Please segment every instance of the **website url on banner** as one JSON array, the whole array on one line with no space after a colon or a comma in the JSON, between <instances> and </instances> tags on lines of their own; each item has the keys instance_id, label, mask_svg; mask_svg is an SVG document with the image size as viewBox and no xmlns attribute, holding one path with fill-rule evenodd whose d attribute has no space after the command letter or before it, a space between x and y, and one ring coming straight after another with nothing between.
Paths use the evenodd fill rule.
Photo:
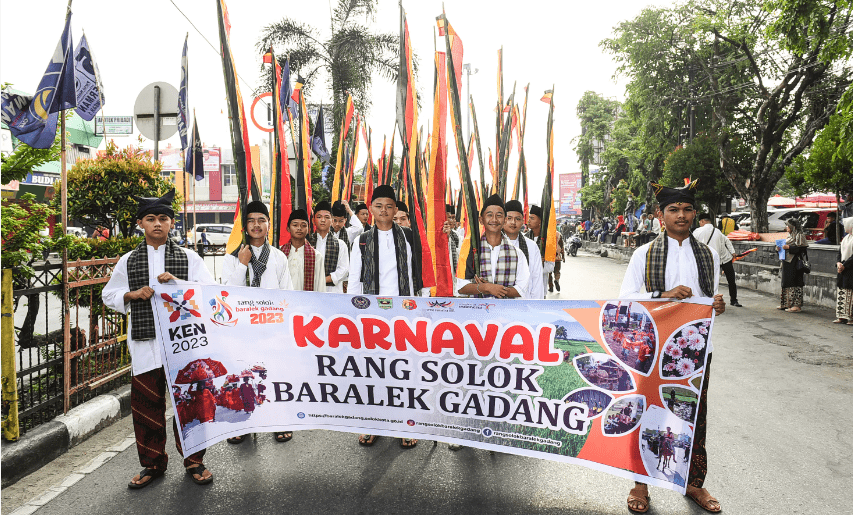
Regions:
<instances>
[{"instance_id":1,"label":"website url on banner","mask_svg":"<svg viewBox=\"0 0 853 515\"><path fill-rule=\"evenodd\" d=\"M524 441L553 446L560 448L562 445L561 441L516 433L510 433L495 431L494 436L508 439Z\"/></svg>"},{"instance_id":2,"label":"website url on banner","mask_svg":"<svg viewBox=\"0 0 853 515\"><path fill-rule=\"evenodd\" d=\"M331 418L349 420L354 420L371 421L389 423L396 424L403 423L403 420L398 420L370 417L365 417L346 415L338 415L316 414L309 414L310 417L321 418Z\"/></svg>"},{"instance_id":3,"label":"website url on banner","mask_svg":"<svg viewBox=\"0 0 853 515\"><path fill-rule=\"evenodd\" d=\"M439 423L419 422L418 424L423 426L440 428L447 429L464 432L470 432L480 434L482 429L454 425L450 425Z\"/></svg>"}]
</instances>

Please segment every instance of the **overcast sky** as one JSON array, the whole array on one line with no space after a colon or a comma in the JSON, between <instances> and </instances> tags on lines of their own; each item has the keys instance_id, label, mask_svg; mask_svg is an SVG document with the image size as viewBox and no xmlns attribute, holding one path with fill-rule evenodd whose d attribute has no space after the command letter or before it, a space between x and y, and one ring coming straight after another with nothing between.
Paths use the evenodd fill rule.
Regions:
<instances>
[{"instance_id":1,"label":"overcast sky","mask_svg":"<svg viewBox=\"0 0 853 515\"><path fill-rule=\"evenodd\" d=\"M480 71L470 79L485 153L494 148L494 107L496 103L497 49L504 48L504 94L508 97L516 80L518 100L523 103L523 85L531 83L525 149L528 164L531 203L539 199L545 172L545 136L547 105L539 101L544 91L555 84L555 174L580 171L571 140L581 132L574 110L584 91L591 90L622 100L626 81L614 82L615 63L597 46L619 22L635 17L649 4L643 0L559 1L445 0L447 17L464 43L464 61ZM189 32L189 105L196 110L202 140L209 146L231 146L220 55L203 38L218 46L216 0L150 0L143 2L104 0L75 0L73 4L72 29L75 47L84 30L102 75L106 98L105 115L132 115L137 94L148 84L161 80L179 87L181 51L185 35ZM0 0L0 81L13 83L15 88L32 93L37 86L61 34L67 2L63 0ZM330 32L330 8L334 8L336 0L304 1L231 0L228 4L231 23L231 42L247 113L252 103L251 91L258 85L261 57L254 47L263 27L286 17L313 24L327 38ZM419 121L425 127L431 123L435 17L441 13L442 2L435 0L404 1L413 47L421 62L418 89L423 98ZM373 131L373 156L378 159L384 134L390 135L395 119L395 85L377 76L372 87L373 105L367 120ZM399 31L399 8L395 0L379 0L378 15L369 24L382 33ZM448 175L458 184L455 149L450 130ZM316 85L307 101L329 103L330 96L325 85ZM258 144L268 136L249 122L250 143ZM133 138L115 138L120 147L136 142L136 131ZM517 155L511 154L510 181L514 179ZM160 146L180 146L177 134ZM444 48L443 38L438 39L439 50ZM179 7L197 29L180 13ZM475 159L474 174L479 175ZM367 155L363 148L360 161ZM655 5L669 5L664 0Z\"/></svg>"}]
</instances>

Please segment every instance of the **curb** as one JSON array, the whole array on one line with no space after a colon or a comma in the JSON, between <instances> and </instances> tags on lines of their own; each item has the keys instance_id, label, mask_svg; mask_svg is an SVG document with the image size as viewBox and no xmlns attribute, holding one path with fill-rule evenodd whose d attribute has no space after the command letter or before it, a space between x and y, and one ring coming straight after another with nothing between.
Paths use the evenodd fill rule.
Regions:
<instances>
[{"instance_id":1,"label":"curb","mask_svg":"<svg viewBox=\"0 0 853 515\"><path fill-rule=\"evenodd\" d=\"M2 442L2 464L0 472L3 488L10 486L48 463L119 419L130 414L130 385L126 385L114 391L94 398L47 423L40 425L28 432L17 442Z\"/></svg>"}]
</instances>

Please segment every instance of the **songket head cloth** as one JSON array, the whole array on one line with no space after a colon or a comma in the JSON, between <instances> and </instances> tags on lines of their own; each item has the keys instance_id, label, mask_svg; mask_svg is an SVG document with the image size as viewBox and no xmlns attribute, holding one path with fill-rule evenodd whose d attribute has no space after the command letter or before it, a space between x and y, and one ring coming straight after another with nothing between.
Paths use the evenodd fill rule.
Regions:
<instances>
[{"instance_id":1,"label":"songket head cloth","mask_svg":"<svg viewBox=\"0 0 853 515\"><path fill-rule=\"evenodd\" d=\"M174 219L175 214L172 205L175 194L174 188L159 198L155 197L133 197L138 203L136 219L138 220L149 214L159 215L160 214L165 214Z\"/></svg>"},{"instance_id":2,"label":"songket head cloth","mask_svg":"<svg viewBox=\"0 0 853 515\"><path fill-rule=\"evenodd\" d=\"M688 185L683 187L677 188L666 187L656 183L649 183L653 189L655 196L661 210L665 209L666 206L672 204L689 204L696 207L695 193L697 190L698 179L692 182Z\"/></svg>"}]
</instances>

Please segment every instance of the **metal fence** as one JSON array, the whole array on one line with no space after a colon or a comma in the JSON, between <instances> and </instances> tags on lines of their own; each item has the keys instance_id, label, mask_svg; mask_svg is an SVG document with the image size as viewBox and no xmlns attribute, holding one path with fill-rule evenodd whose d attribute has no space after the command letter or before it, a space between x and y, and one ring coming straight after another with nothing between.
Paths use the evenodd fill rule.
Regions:
<instances>
[{"instance_id":1,"label":"metal fence","mask_svg":"<svg viewBox=\"0 0 853 515\"><path fill-rule=\"evenodd\" d=\"M94 397L130 381L130 357L126 343L126 316L106 309L101 302L101 292L119 258L67 262L67 307L63 306L63 265L60 259L30 264L36 273L31 276L19 269L13 270L12 303L15 332L14 350L15 358L18 420L21 434ZM8 408L4 401L4 416Z\"/></svg>"}]
</instances>

